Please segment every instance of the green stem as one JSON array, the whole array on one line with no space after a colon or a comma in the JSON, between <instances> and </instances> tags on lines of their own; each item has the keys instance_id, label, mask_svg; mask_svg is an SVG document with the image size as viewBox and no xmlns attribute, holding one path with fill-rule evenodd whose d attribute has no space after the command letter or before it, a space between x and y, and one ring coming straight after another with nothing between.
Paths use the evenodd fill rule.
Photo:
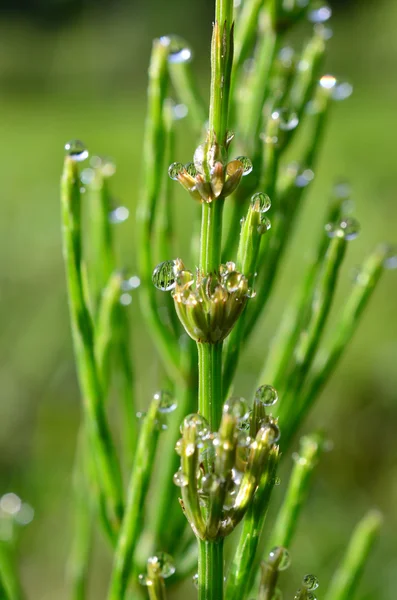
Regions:
<instances>
[{"instance_id":1,"label":"green stem","mask_svg":"<svg viewBox=\"0 0 397 600\"><path fill-rule=\"evenodd\" d=\"M372 510L361 520L354 531L345 555L341 564L336 572L326 595L326 600L351 600L357 587L360 576L367 560L372 547L378 535L382 522L382 516L377 510Z\"/></svg>"},{"instance_id":2,"label":"green stem","mask_svg":"<svg viewBox=\"0 0 397 600\"><path fill-rule=\"evenodd\" d=\"M198 600L223 600L223 539L216 541L207 541L199 540L198 580L199 584L198 595Z\"/></svg>"},{"instance_id":3,"label":"green stem","mask_svg":"<svg viewBox=\"0 0 397 600\"><path fill-rule=\"evenodd\" d=\"M129 579L132 569L132 560L139 535L143 526L144 510L144 505L150 481L159 434L158 425L158 399L154 399L145 418L140 434L132 473L129 485L127 504L115 552L110 585L108 596L108 600L124 600Z\"/></svg>"},{"instance_id":4,"label":"green stem","mask_svg":"<svg viewBox=\"0 0 397 600\"><path fill-rule=\"evenodd\" d=\"M0 598L7 600L22 600L23 594L20 583L15 564L14 549L12 541L7 542L0 539Z\"/></svg>"},{"instance_id":5,"label":"green stem","mask_svg":"<svg viewBox=\"0 0 397 600\"><path fill-rule=\"evenodd\" d=\"M210 425L211 431L216 431L220 423L222 411L222 343L212 344L206 344L198 343L199 373L199 394L198 405L199 413L207 419Z\"/></svg>"},{"instance_id":6,"label":"green stem","mask_svg":"<svg viewBox=\"0 0 397 600\"><path fill-rule=\"evenodd\" d=\"M222 229L223 212L224 198L219 198L210 203L204 203L202 207L202 218L200 242L200 252L199 263L201 271L206 275L214 272L218 270L221 260L221 251Z\"/></svg>"}]
</instances>

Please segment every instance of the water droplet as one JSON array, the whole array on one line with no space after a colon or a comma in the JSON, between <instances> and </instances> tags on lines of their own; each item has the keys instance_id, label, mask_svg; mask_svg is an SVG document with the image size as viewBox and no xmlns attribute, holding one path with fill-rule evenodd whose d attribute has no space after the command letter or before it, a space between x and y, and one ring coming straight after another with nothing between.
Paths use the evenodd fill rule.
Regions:
<instances>
[{"instance_id":1,"label":"water droplet","mask_svg":"<svg viewBox=\"0 0 397 600\"><path fill-rule=\"evenodd\" d=\"M328 74L321 76L319 83L322 88L329 90L334 88L337 82L336 78L332 75Z\"/></svg>"},{"instance_id":2,"label":"water droplet","mask_svg":"<svg viewBox=\"0 0 397 600\"><path fill-rule=\"evenodd\" d=\"M218 489L222 482L221 478L213 473L209 473L204 476L201 480L201 487L199 493L202 497L207 498L211 493L215 493Z\"/></svg>"},{"instance_id":3,"label":"water droplet","mask_svg":"<svg viewBox=\"0 0 397 600\"><path fill-rule=\"evenodd\" d=\"M147 414L147 412L145 411L138 411L136 414L136 416L139 421L143 421Z\"/></svg>"},{"instance_id":4,"label":"water droplet","mask_svg":"<svg viewBox=\"0 0 397 600\"><path fill-rule=\"evenodd\" d=\"M127 306L131 304L132 302L132 297L129 293L125 292L120 296L120 302L123 306Z\"/></svg>"},{"instance_id":5,"label":"water droplet","mask_svg":"<svg viewBox=\"0 0 397 600\"><path fill-rule=\"evenodd\" d=\"M177 403L172 393L166 390L162 390L154 394L154 399L159 401L159 405L158 410L161 413L169 413L174 411L177 407Z\"/></svg>"},{"instance_id":6,"label":"water droplet","mask_svg":"<svg viewBox=\"0 0 397 600\"><path fill-rule=\"evenodd\" d=\"M79 140L73 140L65 143L65 149L68 156L75 161L79 162L83 161L88 158L89 154L83 142Z\"/></svg>"},{"instance_id":7,"label":"water droplet","mask_svg":"<svg viewBox=\"0 0 397 600\"><path fill-rule=\"evenodd\" d=\"M197 174L197 170L193 162L188 162L184 167L187 172L190 176L194 178Z\"/></svg>"},{"instance_id":8,"label":"water droplet","mask_svg":"<svg viewBox=\"0 0 397 600\"><path fill-rule=\"evenodd\" d=\"M271 229L271 222L267 217L263 217L262 216L260 225L257 228L258 233L261 235L265 233Z\"/></svg>"},{"instance_id":9,"label":"water droplet","mask_svg":"<svg viewBox=\"0 0 397 600\"><path fill-rule=\"evenodd\" d=\"M247 298L251 299L255 298L257 293L256 292L253 288L248 288L247 292L246 294Z\"/></svg>"},{"instance_id":10,"label":"water droplet","mask_svg":"<svg viewBox=\"0 0 397 600\"><path fill-rule=\"evenodd\" d=\"M387 252L383 265L386 269L391 270L397 269L397 247L389 246L387 250Z\"/></svg>"},{"instance_id":11,"label":"water droplet","mask_svg":"<svg viewBox=\"0 0 397 600\"><path fill-rule=\"evenodd\" d=\"M33 508L33 507L26 503L22 503L20 510L16 513L15 517L15 521L20 525L25 526L27 525L33 520L35 512Z\"/></svg>"},{"instance_id":12,"label":"water droplet","mask_svg":"<svg viewBox=\"0 0 397 600\"><path fill-rule=\"evenodd\" d=\"M325 228L327 235L331 238L336 237L340 237L345 239L348 241L355 239L358 235L360 230L360 226L357 220L353 218L348 217L343 219L337 223L328 223Z\"/></svg>"},{"instance_id":13,"label":"water droplet","mask_svg":"<svg viewBox=\"0 0 397 600\"><path fill-rule=\"evenodd\" d=\"M277 546L270 551L269 556L270 561L278 560L278 570L281 571L286 570L290 566L291 562L290 555L287 549L281 546Z\"/></svg>"},{"instance_id":14,"label":"water droplet","mask_svg":"<svg viewBox=\"0 0 397 600\"><path fill-rule=\"evenodd\" d=\"M229 145L232 141L234 139L235 135L234 131L230 130L228 130L226 134L226 144Z\"/></svg>"},{"instance_id":15,"label":"water droplet","mask_svg":"<svg viewBox=\"0 0 397 600\"><path fill-rule=\"evenodd\" d=\"M255 194L254 194L251 199L251 204L253 207L257 212L264 213L268 211L271 207L271 201L269 196L263 192L259 192Z\"/></svg>"},{"instance_id":16,"label":"water droplet","mask_svg":"<svg viewBox=\"0 0 397 600\"><path fill-rule=\"evenodd\" d=\"M86 185L87 185L91 184L94 178L95 174L95 173L94 169L90 168L86 168L81 172L80 177L82 183Z\"/></svg>"},{"instance_id":17,"label":"water droplet","mask_svg":"<svg viewBox=\"0 0 397 600\"><path fill-rule=\"evenodd\" d=\"M227 399L223 407L223 413L230 415L234 417L239 421L243 421L248 418L249 414L249 410L246 402L244 398L238 397L232 397Z\"/></svg>"},{"instance_id":18,"label":"water droplet","mask_svg":"<svg viewBox=\"0 0 397 600\"><path fill-rule=\"evenodd\" d=\"M339 101L345 100L351 96L353 92L353 86L348 82L338 82L334 88L333 90L332 97L334 100Z\"/></svg>"},{"instance_id":19,"label":"water droplet","mask_svg":"<svg viewBox=\"0 0 397 600\"><path fill-rule=\"evenodd\" d=\"M321 3L316 3L318 4L309 10L308 14L308 18L310 22L315 23L323 23L327 21L331 18L332 14L332 9L326 4Z\"/></svg>"},{"instance_id":20,"label":"water droplet","mask_svg":"<svg viewBox=\"0 0 397 600\"><path fill-rule=\"evenodd\" d=\"M153 583L151 579L145 574L139 574L138 576L138 580L140 584L141 585L147 587L151 586Z\"/></svg>"},{"instance_id":21,"label":"water droplet","mask_svg":"<svg viewBox=\"0 0 397 600\"><path fill-rule=\"evenodd\" d=\"M309 591L314 591L319 587L319 583L318 579L315 575L311 574L306 574L308 575L305 575L302 582L305 588Z\"/></svg>"},{"instance_id":22,"label":"water droplet","mask_svg":"<svg viewBox=\"0 0 397 600\"><path fill-rule=\"evenodd\" d=\"M248 157L242 156L240 156L235 159L243 164L243 176L245 176L251 173L253 169L253 165L251 161Z\"/></svg>"},{"instance_id":23,"label":"water droplet","mask_svg":"<svg viewBox=\"0 0 397 600\"><path fill-rule=\"evenodd\" d=\"M280 438L280 430L277 424L273 421L267 421L261 428L263 434L271 444L276 443Z\"/></svg>"},{"instance_id":24,"label":"water droplet","mask_svg":"<svg viewBox=\"0 0 397 600\"><path fill-rule=\"evenodd\" d=\"M162 36L159 41L165 46L169 47L168 62L174 64L190 62L192 58L192 52L183 38L173 35L167 36Z\"/></svg>"},{"instance_id":25,"label":"water droplet","mask_svg":"<svg viewBox=\"0 0 397 600\"><path fill-rule=\"evenodd\" d=\"M180 456L183 454L184 442L183 438L179 438L176 443L175 448L176 453Z\"/></svg>"},{"instance_id":26,"label":"water droplet","mask_svg":"<svg viewBox=\"0 0 397 600\"><path fill-rule=\"evenodd\" d=\"M158 552L153 556L148 559L148 563L149 562L158 566L159 571L162 578L166 579L173 575L176 570L174 561L172 557L168 554L164 552Z\"/></svg>"},{"instance_id":27,"label":"water droplet","mask_svg":"<svg viewBox=\"0 0 397 600\"><path fill-rule=\"evenodd\" d=\"M123 206L119 206L113 210L109 213L109 221L113 224L119 224L124 222L128 219L129 215L129 210L127 207Z\"/></svg>"},{"instance_id":28,"label":"water droplet","mask_svg":"<svg viewBox=\"0 0 397 600\"><path fill-rule=\"evenodd\" d=\"M175 260L168 260L163 262L156 266L153 272L152 277L152 282L156 288L162 291L168 291L172 289L176 286L176 279L177 275L176 268L177 265Z\"/></svg>"},{"instance_id":29,"label":"water droplet","mask_svg":"<svg viewBox=\"0 0 397 600\"><path fill-rule=\"evenodd\" d=\"M299 119L296 113L292 112L287 109L281 108L282 109L277 109L273 111L272 115L272 119L279 121L279 126L280 130L285 131L292 131L297 127L299 123Z\"/></svg>"},{"instance_id":30,"label":"water droplet","mask_svg":"<svg viewBox=\"0 0 397 600\"><path fill-rule=\"evenodd\" d=\"M124 291L130 291L139 287L141 282L139 277L136 275L134 275L125 280L122 281L121 285L121 289Z\"/></svg>"},{"instance_id":31,"label":"water droplet","mask_svg":"<svg viewBox=\"0 0 397 600\"><path fill-rule=\"evenodd\" d=\"M298 174L295 180L295 185L300 188L306 187L314 178L314 172L310 169L305 169L304 171Z\"/></svg>"},{"instance_id":32,"label":"water droplet","mask_svg":"<svg viewBox=\"0 0 397 600\"><path fill-rule=\"evenodd\" d=\"M180 429L181 433L183 434L184 427L195 427L197 437L203 440L207 438L210 434L210 428L208 423L206 419L197 413L193 413L185 417L184 421Z\"/></svg>"},{"instance_id":33,"label":"water droplet","mask_svg":"<svg viewBox=\"0 0 397 600\"><path fill-rule=\"evenodd\" d=\"M224 279L224 284L228 292L231 293L236 292L238 289L242 280L242 274L236 271L232 271L227 274Z\"/></svg>"},{"instance_id":34,"label":"water droplet","mask_svg":"<svg viewBox=\"0 0 397 600\"><path fill-rule=\"evenodd\" d=\"M198 585L199 577L198 573L195 573L192 577L192 581L194 586L198 589Z\"/></svg>"},{"instance_id":35,"label":"water droplet","mask_svg":"<svg viewBox=\"0 0 397 600\"><path fill-rule=\"evenodd\" d=\"M0 500L0 510L9 515L14 515L18 513L21 509L22 503L21 499L14 493L10 492L3 495Z\"/></svg>"},{"instance_id":36,"label":"water droplet","mask_svg":"<svg viewBox=\"0 0 397 600\"><path fill-rule=\"evenodd\" d=\"M192 272L188 270L182 270L177 273L176 282L178 286L186 288L192 285L194 281L194 277Z\"/></svg>"},{"instance_id":37,"label":"water droplet","mask_svg":"<svg viewBox=\"0 0 397 600\"><path fill-rule=\"evenodd\" d=\"M173 111L173 115L175 120L180 120L184 118L188 115L188 108L185 104L181 103L174 105L172 111Z\"/></svg>"},{"instance_id":38,"label":"water droplet","mask_svg":"<svg viewBox=\"0 0 397 600\"><path fill-rule=\"evenodd\" d=\"M168 171L169 177L174 180L178 180L178 175L182 172L183 172L185 168L183 164L179 162L174 162L169 166Z\"/></svg>"},{"instance_id":39,"label":"water droplet","mask_svg":"<svg viewBox=\"0 0 397 600\"><path fill-rule=\"evenodd\" d=\"M278 394L275 388L269 385L262 385L256 390L255 395L255 401L262 402L264 406L273 406L278 400Z\"/></svg>"},{"instance_id":40,"label":"water droplet","mask_svg":"<svg viewBox=\"0 0 397 600\"><path fill-rule=\"evenodd\" d=\"M173 479L173 481L175 485L182 488L182 487L186 487L188 484L188 477L180 470L179 470L174 474Z\"/></svg>"}]
</instances>

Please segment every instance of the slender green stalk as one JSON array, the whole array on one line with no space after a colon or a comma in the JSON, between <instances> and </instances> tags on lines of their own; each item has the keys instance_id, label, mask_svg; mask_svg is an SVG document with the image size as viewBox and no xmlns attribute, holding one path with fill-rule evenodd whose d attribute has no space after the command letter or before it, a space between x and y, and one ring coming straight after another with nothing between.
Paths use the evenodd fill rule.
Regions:
<instances>
[{"instance_id":1,"label":"slender green stalk","mask_svg":"<svg viewBox=\"0 0 397 600\"><path fill-rule=\"evenodd\" d=\"M205 541L199 540L198 581L198 600L222 600L223 596L223 539L216 541Z\"/></svg>"},{"instance_id":2,"label":"slender green stalk","mask_svg":"<svg viewBox=\"0 0 397 600\"><path fill-rule=\"evenodd\" d=\"M22 590L20 582L16 570L14 556L14 549L11 542L0 540L0 591L5 595L0 597L6 600L22 600L24 596Z\"/></svg>"},{"instance_id":3,"label":"slender green stalk","mask_svg":"<svg viewBox=\"0 0 397 600\"><path fill-rule=\"evenodd\" d=\"M311 478L320 456L323 449L323 437L317 434L312 435L301 438L299 454L295 455L295 463L292 471L283 503L278 512L274 526L267 546L269 551L274 547L279 546L289 548L298 523L299 516L307 496Z\"/></svg>"},{"instance_id":4,"label":"slender green stalk","mask_svg":"<svg viewBox=\"0 0 397 600\"><path fill-rule=\"evenodd\" d=\"M77 163L67 156L63 175L61 194L62 202L63 248L68 290L70 315L78 375L82 396L87 430L91 447L95 460L99 485L106 499L108 520L112 530L117 530L122 514L123 508L121 474L106 418L102 390L94 352L94 334L92 321L84 300L81 270L82 259L80 221L80 189Z\"/></svg>"},{"instance_id":5,"label":"slender green stalk","mask_svg":"<svg viewBox=\"0 0 397 600\"><path fill-rule=\"evenodd\" d=\"M168 372L176 381L181 382L180 355L177 341L168 329L164 327L159 314L155 290L151 281L151 274L155 265L153 264L152 247L155 215L160 192L163 173L158 167L163 164L166 141L164 117L164 103L167 91L168 77L167 63L169 50L168 46L159 40L154 41L149 72L148 102L149 102L145 133L144 160L144 184L137 215L139 228L140 260L140 272L142 283L140 296L142 312L150 329Z\"/></svg>"},{"instance_id":6,"label":"slender green stalk","mask_svg":"<svg viewBox=\"0 0 397 600\"><path fill-rule=\"evenodd\" d=\"M238 543L230 568L227 580L225 596L226 600L238 600L242 599L250 588L251 582L253 577L255 560L257 550L260 538L264 525L272 491L275 483L275 476L279 460L278 447L275 447L270 454L267 470L262 477L261 482L244 519Z\"/></svg>"},{"instance_id":7,"label":"slender green stalk","mask_svg":"<svg viewBox=\"0 0 397 600\"><path fill-rule=\"evenodd\" d=\"M202 272L207 274L216 272L219 267L221 260L222 221L224 200L223 198L218 198L210 203L204 203L202 206L202 215L200 241L200 247L199 266Z\"/></svg>"},{"instance_id":8,"label":"slender green stalk","mask_svg":"<svg viewBox=\"0 0 397 600\"><path fill-rule=\"evenodd\" d=\"M352 600L358 585L361 574L366 563L370 552L375 541L378 536L383 519L379 511L372 510L359 522L354 531L344 557L334 576L326 595L325 600Z\"/></svg>"},{"instance_id":9,"label":"slender green stalk","mask_svg":"<svg viewBox=\"0 0 397 600\"><path fill-rule=\"evenodd\" d=\"M211 431L216 431L220 424L222 409L222 343L212 344L206 344L198 343L199 375L199 390L198 407L199 413L207 419L210 425Z\"/></svg>"},{"instance_id":10,"label":"slender green stalk","mask_svg":"<svg viewBox=\"0 0 397 600\"><path fill-rule=\"evenodd\" d=\"M159 398L154 398L145 417L139 437L136 455L129 485L127 502L114 556L113 566L108 596L108 600L123 600L125 595L132 568L132 560L138 537L143 526L144 510L144 505L153 468L153 464L159 435L158 422L158 416Z\"/></svg>"}]
</instances>

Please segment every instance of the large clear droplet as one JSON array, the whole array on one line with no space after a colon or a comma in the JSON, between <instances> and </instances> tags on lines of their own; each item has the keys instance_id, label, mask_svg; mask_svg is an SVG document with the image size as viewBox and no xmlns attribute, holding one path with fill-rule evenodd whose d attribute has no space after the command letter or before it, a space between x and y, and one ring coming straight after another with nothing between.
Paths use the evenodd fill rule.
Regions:
<instances>
[{"instance_id":1,"label":"large clear droplet","mask_svg":"<svg viewBox=\"0 0 397 600\"><path fill-rule=\"evenodd\" d=\"M185 427L195 427L197 437L201 438L202 440L207 438L210 434L210 429L208 421L202 416L196 413L186 416L180 430L182 434Z\"/></svg>"},{"instance_id":2,"label":"large clear droplet","mask_svg":"<svg viewBox=\"0 0 397 600\"><path fill-rule=\"evenodd\" d=\"M169 47L168 62L174 64L190 62L192 58L192 52L183 38L175 35L171 35L167 36L162 36L159 41L164 45Z\"/></svg>"},{"instance_id":3,"label":"large clear droplet","mask_svg":"<svg viewBox=\"0 0 397 600\"><path fill-rule=\"evenodd\" d=\"M253 207L257 212L264 213L268 211L271 207L271 201L269 196L263 192L259 192L255 194L254 194L251 199L251 204Z\"/></svg>"},{"instance_id":4,"label":"large clear droplet","mask_svg":"<svg viewBox=\"0 0 397 600\"><path fill-rule=\"evenodd\" d=\"M251 173L253 169L253 165L251 160L248 157L244 156L240 156L235 159L242 163L243 167L243 176L245 176Z\"/></svg>"},{"instance_id":5,"label":"large clear droplet","mask_svg":"<svg viewBox=\"0 0 397 600\"><path fill-rule=\"evenodd\" d=\"M154 395L154 399L159 401L159 405L158 410L161 413L169 413L174 411L177 407L177 403L172 393L166 390L163 390L158 392Z\"/></svg>"},{"instance_id":6,"label":"large clear droplet","mask_svg":"<svg viewBox=\"0 0 397 600\"><path fill-rule=\"evenodd\" d=\"M340 237L345 239L348 241L355 239L358 235L360 230L360 226L358 221L356 219L348 217L343 219L337 223L328 223L325 228L327 235L331 238L336 237Z\"/></svg>"},{"instance_id":7,"label":"large clear droplet","mask_svg":"<svg viewBox=\"0 0 397 600\"><path fill-rule=\"evenodd\" d=\"M192 176L193 178L196 177L197 173L197 170L194 163L192 162L185 164L185 166L184 167L188 174Z\"/></svg>"},{"instance_id":8,"label":"large clear droplet","mask_svg":"<svg viewBox=\"0 0 397 600\"><path fill-rule=\"evenodd\" d=\"M305 575L302 582L304 586L309 591L314 591L319 587L319 583L318 579L315 575L311 574L306 574L308 575Z\"/></svg>"},{"instance_id":9,"label":"large clear droplet","mask_svg":"<svg viewBox=\"0 0 397 600\"><path fill-rule=\"evenodd\" d=\"M290 555L287 549L281 546L277 546L270 551L269 556L269 560L274 561L277 557L279 561L278 566L278 570L281 571L286 570L290 566L291 562Z\"/></svg>"},{"instance_id":10,"label":"large clear droplet","mask_svg":"<svg viewBox=\"0 0 397 600\"><path fill-rule=\"evenodd\" d=\"M174 561L172 557L168 554L164 552L159 552L152 556L147 561L157 565L161 576L165 579L168 578L174 574L176 570Z\"/></svg>"},{"instance_id":11,"label":"large clear droplet","mask_svg":"<svg viewBox=\"0 0 397 600\"><path fill-rule=\"evenodd\" d=\"M269 385L262 385L256 390L255 395L255 401L261 402L265 406L269 407L274 405L278 400L278 394L275 388Z\"/></svg>"},{"instance_id":12,"label":"large clear droplet","mask_svg":"<svg viewBox=\"0 0 397 600\"><path fill-rule=\"evenodd\" d=\"M223 407L223 413L230 415L236 418L240 422L241 422L248 418L249 414L249 410L245 399L240 397L232 397L227 399Z\"/></svg>"},{"instance_id":13,"label":"large clear droplet","mask_svg":"<svg viewBox=\"0 0 397 600\"><path fill-rule=\"evenodd\" d=\"M83 142L79 140L71 140L65 144L65 150L68 156L75 161L80 162L88 158L89 154Z\"/></svg>"},{"instance_id":14,"label":"large clear droplet","mask_svg":"<svg viewBox=\"0 0 397 600\"><path fill-rule=\"evenodd\" d=\"M152 277L152 282L156 288L162 291L168 291L173 289L176 285L177 272L176 271L176 260L168 260L163 262L156 266L153 272Z\"/></svg>"},{"instance_id":15,"label":"large clear droplet","mask_svg":"<svg viewBox=\"0 0 397 600\"><path fill-rule=\"evenodd\" d=\"M185 168L183 164L179 162L174 162L169 166L168 171L169 177L174 180L178 180L178 175L182 172L183 172Z\"/></svg>"}]
</instances>

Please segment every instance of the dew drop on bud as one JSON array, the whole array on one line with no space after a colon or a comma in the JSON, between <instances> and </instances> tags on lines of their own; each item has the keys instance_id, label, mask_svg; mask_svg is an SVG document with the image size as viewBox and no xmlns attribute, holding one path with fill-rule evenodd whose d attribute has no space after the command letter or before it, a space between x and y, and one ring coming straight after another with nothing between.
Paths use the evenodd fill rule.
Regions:
<instances>
[{"instance_id":1,"label":"dew drop on bud","mask_svg":"<svg viewBox=\"0 0 397 600\"><path fill-rule=\"evenodd\" d=\"M174 162L169 166L168 171L169 177L174 180L178 180L178 175L182 172L183 172L185 168L183 164L179 162Z\"/></svg>"},{"instance_id":2,"label":"dew drop on bud","mask_svg":"<svg viewBox=\"0 0 397 600\"><path fill-rule=\"evenodd\" d=\"M236 271L231 271L225 276L224 280L224 284L228 292L232 293L237 291L242 280L242 274Z\"/></svg>"},{"instance_id":3,"label":"dew drop on bud","mask_svg":"<svg viewBox=\"0 0 397 600\"><path fill-rule=\"evenodd\" d=\"M253 169L253 165L251 161L248 157L242 156L240 156L235 159L243 164L243 176L245 176L251 173Z\"/></svg>"},{"instance_id":4,"label":"dew drop on bud","mask_svg":"<svg viewBox=\"0 0 397 600\"><path fill-rule=\"evenodd\" d=\"M172 557L168 554L164 552L158 552L153 556L148 559L148 562L157 565L161 577L165 579L168 578L174 574L176 569L174 561Z\"/></svg>"},{"instance_id":5,"label":"dew drop on bud","mask_svg":"<svg viewBox=\"0 0 397 600\"><path fill-rule=\"evenodd\" d=\"M176 486L182 488L182 487L186 487L188 484L188 479L186 475L180 470L179 470L174 474L173 479L173 481Z\"/></svg>"},{"instance_id":6,"label":"dew drop on bud","mask_svg":"<svg viewBox=\"0 0 397 600\"><path fill-rule=\"evenodd\" d=\"M65 144L65 150L68 156L73 160L77 162L81 162L88 158L89 154L83 142L79 140L71 140Z\"/></svg>"},{"instance_id":7,"label":"dew drop on bud","mask_svg":"<svg viewBox=\"0 0 397 600\"><path fill-rule=\"evenodd\" d=\"M251 204L254 210L261 213L265 213L270 209L271 205L271 201L268 195L262 192L257 192L259 193L254 194L251 199Z\"/></svg>"},{"instance_id":8,"label":"dew drop on bud","mask_svg":"<svg viewBox=\"0 0 397 600\"><path fill-rule=\"evenodd\" d=\"M189 175L194 178L197 174L197 170L193 162L188 162L190 163L185 164L184 168Z\"/></svg>"},{"instance_id":9,"label":"dew drop on bud","mask_svg":"<svg viewBox=\"0 0 397 600\"><path fill-rule=\"evenodd\" d=\"M234 417L240 422L242 422L248 418L249 414L249 410L246 402L244 398L238 397L232 397L227 399L223 407L223 413Z\"/></svg>"},{"instance_id":10,"label":"dew drop on bud","mask_svg":"<svg viewBox=\"0 0 397 600\"><path fill-rule=\"evenodd\" d=\"M314 591L319 587L319 583L318 578L314 575L310 574L306 574L308 575L305 575L302 582L305 588L309 591Z\"/></svg>"},{"instance_id":11,"label":"dew drop on bud","mask_svg":"<svg viewBox=\"0 0 397 600\"><path fill-rule=\"evenodd\" d=\"M336 223L329 223L324 227L329 238L338 237L343 238L348 241L355 239L358 235L360 230L359 222L356 219L348 217L350 218L345 218Z\"/></svg>"},{"instance_id":12,"label":"dew drop on bud","mask_svg":"<svg viewBox=\"0 0 397 600\"><path fill-rule=\"evenodd\" d=\"M162 291L168 291L174 288L176 284L177 273L176 272L176 261L172 260L168 260L163 262L156 266L153 272L152 277L152 282L156 288Z\"/></svg>"},{"instance_id":13,"label":"dew drop on bud","mask_svg":"<svg viewBox=\"0 0 397 600\"><path fill-rule=\"evenodd\" d=\"M159 39L162 45L169 47L168 62L172 64L178 64L183 63L190 62L192 58L192 52L183 38L173 35L163 36Z\"/></svg>"},{"instance_id":14,"label":"dew drop on bud","mask_svg":"<svg viewBox=\"0 0 397 600\"><path fill-rule=\"evenodd\" d=\"M158 412L167 414L174 411L177 407L177 403L172 393L166 390L162 390L154 394L154 399L159 401Z\"/></svg>"},{"instance_id":15,"label":"dew drop on bud","mask_svg":"<svg viewBox=\"0 0 397 600\"><path fill-rule=\"evenodd\" d=\"M194 427L196 430L196 436L202 439L206 439L210 434L210 429L208 421L202 416L196 413L186 416L180 428L182 435L185 427Z\"/></svg>"},{"instance_id":16,"label":"dew drop on bud","mask_svg":"<svg viewBox=\"0 0 397 600\"><path fill-rule=\"evenodd\" d=\"M187 287L191 286L194 281L194 277L192 272L188 270L182 270L177 273L176 279L176 283L181 287Z\"/></svg>"},{"instance_id":17,"label":"dew drop on bud","mask_svg":"<svg viewBox=\"0 0 397 600\"><path fill-rule=\"evenodd\" d=\"M282 571L287 569L291 563L290 555L287 549L281 546L277 546L272 549L269 554L269 559L272 563L277 560L278 566L277 565L278 571Z\"/></svg>"},{"instance_id":18,"label":"dew drop on bud","mask_svg":"<svg viewBox=\"0 0 397 600\"><path fill-rule=\"evenodd\" d=\"M255 401L262 402L264 406L273 406L278 400L278 394L275 388L269 385L262 385L256 390L255 395Z\"/></svg>"}]
</instances>

